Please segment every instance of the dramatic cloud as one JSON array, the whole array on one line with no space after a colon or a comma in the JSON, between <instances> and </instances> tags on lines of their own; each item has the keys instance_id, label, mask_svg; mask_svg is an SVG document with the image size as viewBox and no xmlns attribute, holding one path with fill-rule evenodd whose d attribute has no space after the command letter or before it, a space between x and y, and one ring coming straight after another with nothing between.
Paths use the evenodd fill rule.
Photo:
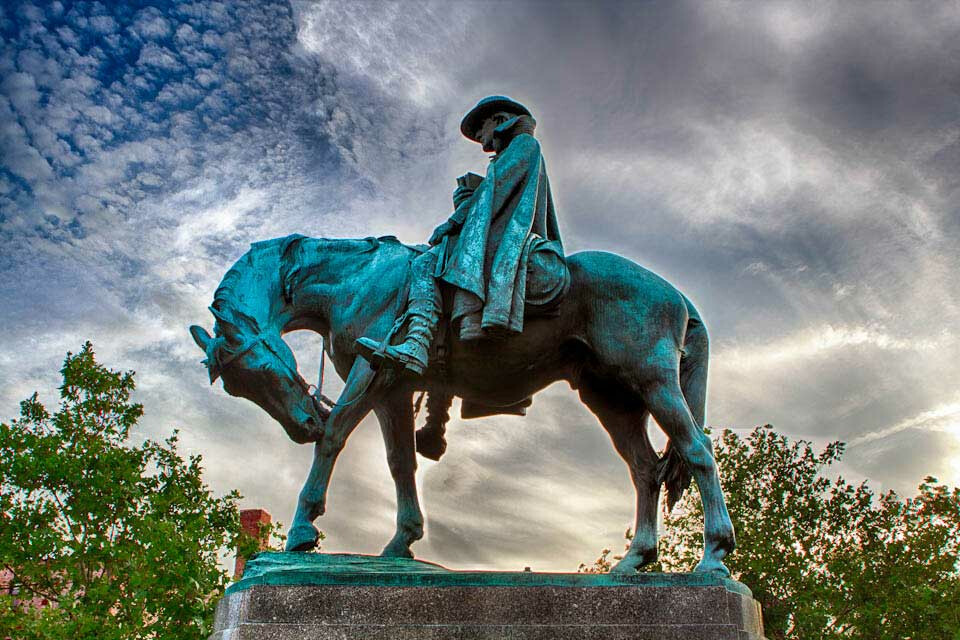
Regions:
<instances>
[{"instance_id":1,"label":"dramatic cloud","mask_svg":"<svg viewBox=\"0 0 960 640\"><path fill-rule=\"evenodd\" d=\"M290 442L262 411L209 385L185 326L213 322L206 310L220 276L254 241L290 233L350 237L389 234L420 243L448 213L455 176L484 169L485 156L457 133L458 119L480 96L503 92L528 104L536 117L568 251L599 249L618 252L662 274L691 297L708 323L713 345L708 423L742 430L768 421L792 436L850 442L843 472L908 493L927 473L960 484L958 247L960 238L960 13L954 4L789 2L456 3L250 2L187 3L9 2L0 9L0 326L0 415L7 418L33 389L54 389L59 360L89 337L105 363L138 371L140 400L146 404L145 435L156 437L179 425L186 447L205 456L208 478L219 491L234 487L287 523L312 452ZM633 497L626 471L594 418L562 384L540 393L528 417L451 422L448 454L439 464L423 460L419 477L429 524L419 554L461 567L569 569L618 541L632 518ZM354 434L336 470L328 514L320 523L332 549L377 552L393 532L393 491L378 430L370 418ZM307 332L290 336L306 376L316 376L320 340Z\"/></svg>"}]
</instances>

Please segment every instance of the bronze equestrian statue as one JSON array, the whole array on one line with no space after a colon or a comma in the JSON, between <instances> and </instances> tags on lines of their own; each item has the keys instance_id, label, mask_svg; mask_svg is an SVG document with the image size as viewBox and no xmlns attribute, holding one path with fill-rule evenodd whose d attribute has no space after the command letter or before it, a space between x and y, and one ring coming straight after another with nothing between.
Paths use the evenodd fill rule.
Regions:
<instances>
[{"instance_id":1,"label":"bronze equestrian statue","mask_svg":"<svg viewBox=\"0 0 960 640\"><path fill-rule=\"evenodd\" d=\"M628 466L637 496L635 538L614 571L631 572L657 559L657 508L661 485L666 485L671 507L688 485L691 473L697 482L705 515L703 556L696 570L729 574L722 560L735 546L733 527L725 505L709 438L703 433L709 344L702 320L689 300L659 276L620 256L600 251L562 256L552 199L528 110L510 100L484 112L497 97L479 103L480 121L465 117L462 131L497 154L482 182L463 180L455 195L455 214L434 232L430 248L405 246L394 238L316 239L295 235L257 243L225 274L210 308L215 317L214 336L194 325L190 332L205 354L211 382L221 377L227 393L249 399L267 411L297 443L314 442L314 457L287 539L287 550L307 550L316 547L318 532L312 521L323 514L333 464L354 428L372 410L379 420L397 493L397 530L382 554L413 557L409 546L423 535L423 519L415 483L416 451L438 457L415 433L412 395L418 391L461 397L474 416L518 412L535 392L558 380L566 380L598 418ZM295 357L281 335L306 328L323 335L325 352L346 384L340 398L328 411L297 371ZM647 421L651 414L671 440L660 458L649 443ZM436 334L448 326L442 357L430 357Z\"/></svg>"}]
</instances>

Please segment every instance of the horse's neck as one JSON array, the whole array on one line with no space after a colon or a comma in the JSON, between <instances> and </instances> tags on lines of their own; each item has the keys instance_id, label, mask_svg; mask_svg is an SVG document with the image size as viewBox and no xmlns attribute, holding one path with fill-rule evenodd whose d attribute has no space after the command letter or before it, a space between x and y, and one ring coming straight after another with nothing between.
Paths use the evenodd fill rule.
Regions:
<instances>
[{"instance_id":1,"label":"horse's neck","mask_svg":"<svg viewBox=\"0 0 960 640\"><path fill-rule=\"evenodd\" d=\"M344 331L347 325L356 322L363 323L367 312L379 307L378 300L369 300L379 296L374 290L399 279L396 272L405 273L405 259L411 250L396 243L379 243L374 240L335 240L305 238L287 257L285 290L289 300L289 318L283 330L310 329L327 336ZM404 263L404 268L398 269L396 263Z\"/></svg>"},{"instance_id":2,"label":"horse's neck","mask_svg":"<svg viewBox=\"0 0 960 640\"><path fill-rule=\"evenodd\" d=\"M216 291L212 307L219 321L240 325L248 332L260 333L274 327L283 326L285 318L283 299L280 295L281 285L277 267L280 259L280 238L257 243L228 270Z\"/></svg>"}]
</instances>

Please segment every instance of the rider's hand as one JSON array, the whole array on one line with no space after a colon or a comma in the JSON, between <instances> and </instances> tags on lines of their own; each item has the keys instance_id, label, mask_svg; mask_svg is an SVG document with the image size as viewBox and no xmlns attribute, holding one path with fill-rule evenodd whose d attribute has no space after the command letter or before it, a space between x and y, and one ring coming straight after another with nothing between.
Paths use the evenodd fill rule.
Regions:
<instances>
[{"instance_id":1,"label":"rider's hand","mask_svg":"<svg viewBox=\"0 0 960 640\"><path fill-rule=\"evenodd\" d=\"M470 198L474 194L474 189L466 186L458 186L453 193L453 197L454 209L458 208L462 203Z\"/></svg>"},{"instance_id":2,"label":"rider's hand","mask_svg":"<svg viewBox=\"0 0 960 640\"><path fill-rule=\"evenodd\" d=\"M451 222L447 221L437 227L433 232L428 241L428 243L432 246L438 245L446 235L453 231L455 227Z\"/></svg>"}]
</instances>

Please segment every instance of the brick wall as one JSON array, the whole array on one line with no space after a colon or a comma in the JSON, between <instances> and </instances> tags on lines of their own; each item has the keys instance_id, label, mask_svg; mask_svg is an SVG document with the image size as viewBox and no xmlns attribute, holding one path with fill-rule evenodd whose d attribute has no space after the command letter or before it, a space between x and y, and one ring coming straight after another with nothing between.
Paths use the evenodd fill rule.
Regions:
<instances>
[{"instance_id":1,"label":"brick wall","mask_svg":"<svg viewBox=\"0 0 960 640\"><path fill-rule=\"evenodd\" d=\"M249 509L240 511L240 515L242 530L252 536L260 539L259 549L267 549L269 543L268 536L261 535L261 530L262 526L271 523L272 519L271 515L267 511L260 509ZM235 563L234 580L238 580L242 577L246 559L238 555Z\"/></svg>"}]
</instances>

